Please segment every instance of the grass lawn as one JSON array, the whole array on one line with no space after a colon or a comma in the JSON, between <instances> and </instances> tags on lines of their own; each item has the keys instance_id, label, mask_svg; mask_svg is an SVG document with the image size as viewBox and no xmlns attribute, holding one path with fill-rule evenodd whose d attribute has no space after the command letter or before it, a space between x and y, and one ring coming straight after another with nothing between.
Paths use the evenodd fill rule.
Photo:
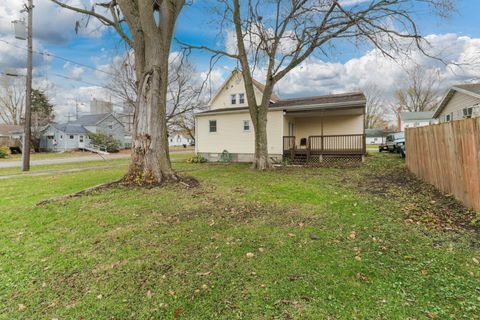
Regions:
<instances>
[{"instance_id":1,"label":"grass lawn","mask_svg":"<svg viewBox=\"0 0 480 320\"><path fill-rule=\"evenodd\" d=\"M48 152L32 153L31 156L31 160L44 160L48 159L67 158L73 157L90 156L93 154L89 152L73 151L71 152L62 152L64 153L57 152ZM23 155L19 154L12 154L14 155L9 155L8 157L0 159L0 163L2 161L10 161L21 160Z\"/></svg>"},{"instance_id":2,"label":"grass lawn","mask_svg":"<svg viewBox=\"0 0 480 320\"><path fill-rule=\"evenodd\" d=\"M267 172L254 172L245 164L191 164L175 162L177 170L197 178L201 185L193 190L175 184L152 189L134 189L116 188L58 203L35 207L40 200L119 178L125 171L126 167L38 177L26 177L0 181L0 319L347 319L478 319L480 312L480 249L479 226L474 213L464 209L449 197L445 197L407 174L402 161L397 155L375 153L364 166L357 168L283 168Z\"/></svg>"}]
</instances>

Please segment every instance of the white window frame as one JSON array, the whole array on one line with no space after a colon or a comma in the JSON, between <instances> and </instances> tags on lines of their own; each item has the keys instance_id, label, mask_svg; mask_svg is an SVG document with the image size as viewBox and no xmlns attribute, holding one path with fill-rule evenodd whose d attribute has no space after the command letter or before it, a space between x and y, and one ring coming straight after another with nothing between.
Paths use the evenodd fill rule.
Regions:
<instances>
[{"instance_id":1,"label":"white window frame","mask_svg":"<svg viewBox=\"0 0 480 320\"><path fill-rule=\"evenodd\" d=\"M237 94L231 94L231 103L232 105L236 105L237 103Z\"/></svg>"},{"instance_id":2,"label":"white window frame","mask_svg":"<svg viewBox=\"0 0 480 320\"><path fill-rule=\"evenodd\" d=\"M244 104L245 102L245 95L244 93L240 93L238 96L239 105L240 104Z\"/></svg>"},{"instance_id":3,"label":"white window frame","mask_svg":"<svg viewBox=\"0 0 480 320\"><path fill-rule=\"evenodd\" d=\"M69 140L74 140L75 139L75 135L69 135Z\"/></svg>"},{"instance_id":4,"label":"white window frame","mask_svg":"<svg viewBox=\"0 0 480 320\"><path fill-rule=\"evenodd\" d=\"M451 122L453 119L453 113L448 113L450 114L445 115L445 122Z\"/></svg>"},{"instance_id":5,"label":"white window frame","mask_svg":"<svg viewBox=\"0 0 480 320\"><path fill-rule=\"evenodd\" d=\"M211 119L213 120L209 120L209 133L212 133L213 134L218 132L218 123L216 119ZM212 129L212 122L215 122L215 131L210 130Z\"/></svg>"},{"instance_id":6,"label":"white window frame","mask_svg":"<svg viewBox=\"0 0 480 320\"><path fill-rule=\"evenodd\" d=\"M250 124L250 120L243 120L243 131L246 132L250 132L251 128ZM248 129L245 128L248 127Z\"/></svg>"}]
</instances>

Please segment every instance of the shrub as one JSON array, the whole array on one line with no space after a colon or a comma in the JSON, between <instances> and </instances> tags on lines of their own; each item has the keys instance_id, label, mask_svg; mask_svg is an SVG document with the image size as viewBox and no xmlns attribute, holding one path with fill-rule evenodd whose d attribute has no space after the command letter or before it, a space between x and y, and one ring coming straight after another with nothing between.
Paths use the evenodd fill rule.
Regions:
<instances>
[{"instance_id":1,"label":"shrub","mask_svg":"<svg viewBox=\"0 0 480 320\"><path fill-rule=\"evenodd\" d=\"M111 136L101 133L95 133L89 132L88 135L89 136L91 145L94 145L100 147L105 147L107 152L111 153L118 152L120 148L120 142Z\"/></svg>"},{"instance_id":2,"label":"shrub","mask_svg":"<svg viewBox=\"0 0 480 320\"><path fill-rule=\"evenodd\" d=\"M198 155L196 156L194 156L188 159L187 160L188 163L203 163L207 162L207 159L202 156Z\"/></svg>"},{"instance_id":3,"label":"shrub","mask_svg":"<svg viewBox=\"0 0 480 320\"><path fill-rule=\"evenodd\" d=\"M8 147L4 146L0 146L0 158L6 158L10 153L10 151Z\"/></svg>"}]
</instances>

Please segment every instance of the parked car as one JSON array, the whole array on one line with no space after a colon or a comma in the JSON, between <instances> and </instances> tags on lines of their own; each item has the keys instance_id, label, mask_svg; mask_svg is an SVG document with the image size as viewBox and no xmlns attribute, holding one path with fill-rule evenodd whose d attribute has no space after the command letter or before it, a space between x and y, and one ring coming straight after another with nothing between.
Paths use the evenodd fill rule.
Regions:
<instances>
[{"instance_id":1,"label":"parked car","mask_svg":"<svg viewBox=\"0 0 480 320\"><path fill-rule=\"evenodd\" d=\"M399 151L398 147L403 144L405 143L405 139L404 132L398 132L396 133L392 133L387 135L386 140L386 144L388 151L392 153L395 152L399 152Z\"/></svg>"},{"instance_id":2,"label":"parked car","mask_svg":"<svg viewBox=\"0 0 480 320\"><path fill-rule=\"evenodd\" d=\"M379 148L379 152L386 151L388 151L388 147L387 147L386 143L382 143L377 147Z\"/></svg>"}]
</instances>

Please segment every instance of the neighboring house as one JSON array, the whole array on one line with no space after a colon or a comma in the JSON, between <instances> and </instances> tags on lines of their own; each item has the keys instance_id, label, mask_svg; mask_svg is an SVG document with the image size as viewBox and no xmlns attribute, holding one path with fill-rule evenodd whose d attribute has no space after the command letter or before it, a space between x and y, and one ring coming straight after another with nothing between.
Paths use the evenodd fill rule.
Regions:
<instances>
[{"instance_id":1,"label":"neighboring house","mask_svg":"<svg viewBox=\"0 0 480 320\"><path fill-rule=\"evenodd\" d=\"M480 83L473 84L468 84L458 85L451 87L442 100L433 117L437 119L441 123L472 117L472 118L480 116Z\"/></svg>"},{"instance_id":2,"label":"neighboring house","mask_svg":"<svg viewBox=\"0 0 480 320\"><path fill-rule=\"evenodd\" d=\"M171 134L168 139L169 146L182 146L184 145L189 146L193 143L193 139L183 132L175 132Z\"/></svg>"},{"instance_id":3,"label":"neighboring house","mask_svg":"<svg viewBox=\"0 0 480 320\"><path fill-rule=\"evenodd\" d=\"M23 131L24 131L23 126L19 125L14 125L0 124L0 146L5 146L11 148L21 148L22 143Z\"/></svg>"},{"instance_id":4,"label":"neighboring house","mask_svg":"<svg viewBox=\"0 0 480 320\"><path fill-rule=\"evenodd\" d=\"M285 157L305 157L314 161L322 161L324 155L353 156L361 159L365 152L364 120L366 99L363 93L347 93L323 96L306 97L282 100L277 95L272 95L267 120L268 150L271 158L278 159ZM209 110L196 114L196 122L195 131L196 153L212 161L219 160L224 150L232 155L232 161L247 162L254 160L254 130L247 104L243 79L241 72L236 69L220 88L216 95L209 102ZM263 85L255 81L255 95L258 102L261 101Z\"/></svg>"},{"instance_id":5,"label":"neighboring house","mask_svg":"<svg viewBox=\"0 0 480 320\"><path fill-rule=\"evenodd\" d=\"M76 120L72 122L60 124L50 124L44 129L40 143L40 149L50 151L65 151L81 149L90 146L90 140L87 133L102 133L110 136L119 141L121 146L125 146L125 130L121 122L112 114L106 114L93 114L81 116Z\"/></svg>"},{"instance_id":6,"label":"neighboring house","mask_svg":"<svg viewBox=\"0 0 480 320\"><path fill-rule=\"evenodd\" d=\"M375 129L365 129L366 139L366 144L369 145L379 145L384 143L385 141L386 136L388 133L383 129L379 129L373 128Z\"/></svg>"},{"instance_id":7,"label":"neighboring house","mask_svg":"<svg viewBox=\"0 0 480 320\"><path fill-rule=\"evenodd\" d=\"M400 112L401 127L401 131L405 131L406 128L410 128L419 127L435 124L437 121L433 118L434 114L434 111L426 111L424 112Z\"/></svg>"}]
</instances>

